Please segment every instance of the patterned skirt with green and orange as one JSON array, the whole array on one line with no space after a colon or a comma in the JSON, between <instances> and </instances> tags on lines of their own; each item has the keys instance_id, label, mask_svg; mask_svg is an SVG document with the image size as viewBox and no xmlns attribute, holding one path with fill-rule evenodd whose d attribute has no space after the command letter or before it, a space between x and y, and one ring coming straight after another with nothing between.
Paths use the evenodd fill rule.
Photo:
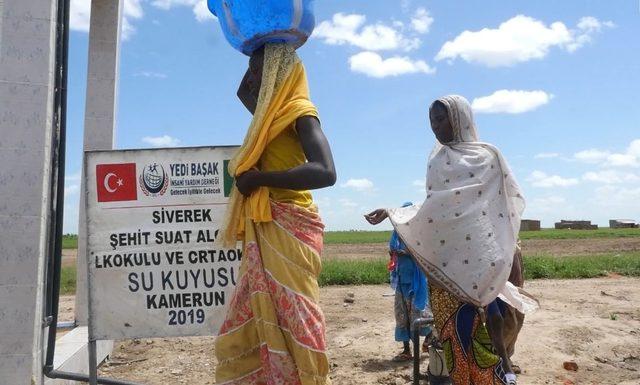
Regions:
<instances>
[{"instance_id":1,"label":"patterned skirt with green and orange","mask_svg":"<svg viewBox=\"0 0 640 385\"><path fill-rule=\"evenodd\" d=\"M474 306L461 302L454 296L443 289L430 285L430 301L435 320L435 325L444 351L446 363L453 385L506 385L505 374L502 368L502 360L495 354L489 334L486 328L480 320Z\"/></svg>"}]
</instances>

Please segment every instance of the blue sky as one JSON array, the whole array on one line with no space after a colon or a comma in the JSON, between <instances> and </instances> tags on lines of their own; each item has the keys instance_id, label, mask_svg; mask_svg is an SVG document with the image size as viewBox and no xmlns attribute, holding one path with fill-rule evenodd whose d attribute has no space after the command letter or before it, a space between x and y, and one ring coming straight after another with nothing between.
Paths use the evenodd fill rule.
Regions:
<instances>
[{"instance_id":1,"label":"blue sky","mask_svg":"<svg viewBox=\"0 0 640 385\"><path fill-rule=\"evenodd\" d=\"M605 226L610 218L640 219L640 114L638 104L640 77L640 5L637 0L557 2L470 1L368 0L316 0L317 31L299 53L307 68L312 96L320 111L323 126L332 146L338 172L337 186L313 193L329 230L370 229L361 215L376 207L395 207L406 201L422 202L424 195L424 179L427 157L435 141L427 123L429 102L444 94L459 93L473 102L481 139L499 146L515 172L527 198L526 218L541 219L547 228L560 219L588 219ZM234 96L248 59L228 46L217 23L200 0L125 0L125 16L121 54L116 147L125 148L237 144L241 142L251 117ZM77 232L77 223L87 58L89 0L72 0L65 232Z\"/></svg>"}]
</instances>

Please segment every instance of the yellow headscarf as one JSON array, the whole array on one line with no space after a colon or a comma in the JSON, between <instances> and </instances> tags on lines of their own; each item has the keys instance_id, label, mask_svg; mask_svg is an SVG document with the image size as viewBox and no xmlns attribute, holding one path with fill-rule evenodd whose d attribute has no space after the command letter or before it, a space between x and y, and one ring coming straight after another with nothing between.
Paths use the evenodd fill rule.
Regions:
<instances>
[{"instance_id":1,"label":"yellow headscarf","mask_svg":"<svg viewBox=\"0 0 640 385\"><path fill-rule=\"evenodd\" d=\"M306 73L303 65L292 47L286 44L267 44L265 48L262 82L256 110L243 144L229 164L229 174L236 176L256 167L267 145L301 116L319 116L315 107L310 101ZM233 247L237 241L243 239L246 221L267 222L272 220L269 198L269 188L259 187L250 197L246 198L233 186L224 222L223 245L227 247Z\"/></svg>"}]
</instances>

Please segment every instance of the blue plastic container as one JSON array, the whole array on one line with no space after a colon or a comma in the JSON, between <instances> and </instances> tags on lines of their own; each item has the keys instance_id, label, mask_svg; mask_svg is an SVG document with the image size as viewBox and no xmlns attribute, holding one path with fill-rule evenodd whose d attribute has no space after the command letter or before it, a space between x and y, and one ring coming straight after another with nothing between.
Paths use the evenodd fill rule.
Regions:
<instances>
[{"instance_id":1,"label":"blue plastic container","mask_svg":"<svg viewBox=\"0 0 640 385\"><path fill-rule=\"evenodd\" d=\"M313 7L314 0L208 0L208 6L211 12L217 16L226 38L233 47L247 55L251 55L254 50L269 42L286 42L297 48L303 45L312 33L315 26L315 19Z\"/></svg>"}]
</instances>

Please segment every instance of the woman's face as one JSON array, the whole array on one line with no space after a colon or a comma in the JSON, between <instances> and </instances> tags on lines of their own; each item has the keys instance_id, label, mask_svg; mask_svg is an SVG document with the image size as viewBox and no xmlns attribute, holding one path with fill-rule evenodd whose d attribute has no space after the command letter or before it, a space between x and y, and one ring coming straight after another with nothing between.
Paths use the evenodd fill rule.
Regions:
<instances>
[{"instance_id":1,"label":"woman's face","mask_svg":"<svg viewBox=\"0 0 640 385\"><path fill-rule=\"evenodd\" d=\"M450 143L454 140L453 129L450 122L446 106L441 101L436 101L431 108L429 116L432 130L438 141L442 144Z\"/></svg>"},{"instance_id":2,"label":"woman's face","mask_svg":"<svg viewBox=\"0 0 640 385\"><path fill-rule=\"evenodd\" d=\"M264 60L264 49L262 48L254 52L249 61L249 66L242 80L237 93L238 97L245 106L252 114L255 113L256 108L261 86Z\"/></svg>"}]
</instances>

